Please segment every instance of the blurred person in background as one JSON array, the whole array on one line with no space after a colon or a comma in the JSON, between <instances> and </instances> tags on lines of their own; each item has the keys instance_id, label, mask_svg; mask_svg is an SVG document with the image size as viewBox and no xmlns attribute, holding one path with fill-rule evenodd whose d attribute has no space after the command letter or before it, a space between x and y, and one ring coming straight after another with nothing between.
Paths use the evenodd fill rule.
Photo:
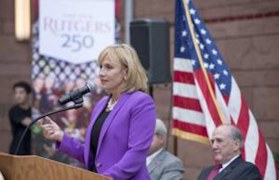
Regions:
<instances>
[{"instance_id":1,"label":"blurred person in background","mask_svg":"<svg viewBox=\"0 0 279 180\"><path fill-rule=\"evenodd\" d=\"M184 169L182 161L164 149L166 143L167 133L167 129L165 125L162 120L158 119L156 119L155 134L154 132L153 140L152 144L149 150L148 156L146 162L148 169L150 175L152 180L182 180L183 178L184 173Z\"/></svg>"},{"instance_id":2,"label":"blurred person in background","mask_svg":"<svg viewBox=\"0 0 279 180\"><path fill-rule=\"evenodd\" d=\"M9 118L11 126L12 134L12 144L11 142L9 153L11 154L15 154L16 149L20 139L25 129L31 122L31 110L30 99L30 95L32 91L31 87L27 82L21 81L14 84L13 88L15 103L16 103L9 111ZM28 130L23 140L20 149L19 147L18 155L27 155L31 154L31 130Z\"/></svg>"}]
</instances>

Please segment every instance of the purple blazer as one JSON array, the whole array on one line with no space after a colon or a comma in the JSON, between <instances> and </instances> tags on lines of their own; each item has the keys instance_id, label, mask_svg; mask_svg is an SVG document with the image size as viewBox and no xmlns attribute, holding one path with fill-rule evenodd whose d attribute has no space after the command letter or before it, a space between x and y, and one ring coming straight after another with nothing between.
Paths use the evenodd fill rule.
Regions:
<instances>
[{"instance_id":1,"label":"purple blazer","mask_svg":"<svg viewBox=\"0 0 279 180\"><path fill-rule=\"evenodd\" d=\"M130 179L137 180L150 180L146 165L146 159L147 153L152 141L154 132L156 115L154 102L149 95L140 91L136 91L131 93L123 93L119 99L118 102L108 116L103 125L100 133L97 152L96 151L95 163L98 173L108 176L113 177L114 180L126 180ZM91 133L94 123L104 108L105 108L110 97L106 96L97 103L91 115L91 120L86 132L85 143L83 144L65 134L61 143L57 145L58 150L67 154L85 164L88 170L93 160L90 149Z\"/></svg>"}]
</instances>

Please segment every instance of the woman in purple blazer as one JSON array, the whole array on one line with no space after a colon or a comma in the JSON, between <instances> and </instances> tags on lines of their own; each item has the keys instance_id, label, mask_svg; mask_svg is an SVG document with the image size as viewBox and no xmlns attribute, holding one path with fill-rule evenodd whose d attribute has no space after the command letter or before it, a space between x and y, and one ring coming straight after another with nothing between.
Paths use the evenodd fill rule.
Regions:
<instances>
[{"instance_id":1,"label":"woman in purple blazer","mask_svg":"<svg viewBox=\"0 0 279 180\"><path fill-rule=\"evenodd\" d=\"M111 177L116 180L126 180L130 179L137 180L146 180L150 179L145 163L148 150L151 144L153 136L156 116L154 103L151 97L145 93L147 86L147 76L142 66L134 49L125 44L116 44L108 47L102 51L98 59L100 67L100 72L96 84L105 90L109 95L100 100L96 105L92 113L90 123L88 127L84 144L64 133L54 121L47 117L45 122L42 126L44 136L48 139L57 141L57 146L58 150L67 154L75 158L84 163L87 169L97 173Z\"/></svg>"}]
</instances>

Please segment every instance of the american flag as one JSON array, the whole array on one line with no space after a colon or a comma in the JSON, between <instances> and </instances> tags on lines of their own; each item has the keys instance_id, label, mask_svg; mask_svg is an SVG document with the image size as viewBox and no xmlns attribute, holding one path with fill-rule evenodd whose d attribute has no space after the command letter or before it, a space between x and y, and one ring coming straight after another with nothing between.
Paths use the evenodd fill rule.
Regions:
<instances>
[{"instance_id":1,"label":"american flag","mask_svg":"<svg viewBox=\"0 0 279 180\"><path fill-rule=\"evenodd\" d=\"M256 164L265 180L277 180L277 172L272 153L265 141L258 127L255 119L245 100L241 94L240 90L236 82L206 27L193 3L189 0L176 0L175 31L175 47L174 70L173 95L173 134L179 137L204 143L208 143L214 129L221 124L234 124L241 130L245 140L244 149L242 155L245 160Z\"/></svg>"}]
</instances>

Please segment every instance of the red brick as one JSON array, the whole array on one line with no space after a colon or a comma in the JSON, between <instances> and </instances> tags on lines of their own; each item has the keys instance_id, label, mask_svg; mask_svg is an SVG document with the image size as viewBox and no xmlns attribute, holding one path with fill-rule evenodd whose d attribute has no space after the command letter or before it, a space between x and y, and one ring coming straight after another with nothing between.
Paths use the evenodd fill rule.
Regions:
<instances>
[{"instance_id":1,"label":"red brick","mask_svg":"<svg viewBox=\"0 0 279 180\"><path fill-rule=\"evenodd\" d=\"M259 2L249 3L243 3L245 2L240 0L241 2L242 3L237 3L234 1L230 1L231 5L223 6L225 5L218 4L218 5L206 8L202 8L205 3L204 4L204 0L203 3L196 3L198 8L202 10L200 10L202 16L207 19L225 17L233 17L247 15L252 15L268 13L273 12L278 12L279 8L279 2L277 1L267 1L259 0ZM229 1L226 1L226 4L229 4ZM214 3L209 3L212 4Z\"/></svg>"},{"instance_id":2,"label":"red brick","mask_svg":"<svg viewBox=\"0 0 279 180\"><path fill-rule=\"evenodd\" d=\"M279 125L279 121L274 121L261 120L259 123L258 121L258 125L265 138L273 139L275 138L279 139L279 133L278 129ZM279 149L279 146L278 147Z\"/></svg>"},{"instance_id":3,"label":"red brick","mask_svg":"<svg viewBox=\"0 0 279 180\"><path fill-rule=\"evenodd\" d=\"M13 36L15 36L15 25L13 21L5 21L7 22L3 22L3 34Z\"/></svg>"},{"instance_id":4,"label":"red brick","mask_svg":"<svg viewBox=\"0 0 279 180\"><path fill-rule=\"evenodd\" d=\"M264 69L268 70L271 69L279 69L279 62L276 58L279 56L279 52L277 47L279 47L279 35L273 35L269 36L265 36L241 38L230 39L222 40L217 41L218 46L226 61L229 67L234 70L246 70L252 69L254 70L259 69L263 70Z\"/></svg>"},{"instance_id":5,"label":"red brick","mask_svg":"<svg viewBox=\"0 0 279 180\"><path fill-rule=\"evenodd\" d=\"M185 173L184 176L184 180L195 180L197 179L199 174L200 174L201 170L200 168L186 167Z\"/></svg>"},{"instance_id":6,"label":"red brick","mask_svg":"<svg viewBox=\"0 0 279 180\"><path fill-rule=\"evenodd\" d=\"M225 22L221 23L208 23L207 26L215 40L224 39L244 37L260 36L267 35L278 34L279 32L279 17L273 17L271 18L266 18L249 20Z\"/></svg>"},{"instance_id":7,"label":"red brick","mask_svg":"<svg viewBox=\"0 0 279 180\"><path fill-rule=\"evenodd\" d=\"M5 21L13 21L14 19L14 0L1 0L0 3L0 17Z\"/></svg>"},{"instance_id":8,"label":"red brick","mask_svg":"<svg viewBox=\"0 0 279 180\"><path fill-rule=\"evenodd\" d=\"M167 121L169 117L169 113L171 113L170 108L171 103L172 99L170 88L170 85L167 86L161 85L156 87L154 87L154 99L156 103L156 107L158 115L158 117L159 117L165 121Z\"/></svg>"},{"instance_id":9,"label":"red brick","mask_svg":"<svg viewBox=\"0 0 279 180\"><path fill-rule=\"evenodd\" d=\"M271 69L269 70L243 70L233 71L233 74L239 86L244 87L253 87L272 86L279 86L279 78L275 78L275 77L279 77L279 71L276 69Z\"/></svg>"},{"instance_id":10,"label":"red brick","mask_svg":"<svg viewBox=\"0 0 279 180\"><path fill-rule=\"evenodd\" d=\"M239 6L243 6L251 4L260 4L264 1L262 0L232 0L234 1L228 0L217 0L211 1L197 0L193 0L193 1L199 9L209 9L218 7L222 8L221 7L225 8L226 7ZM266 1L269 2L271 1ZM212 13L214 13L213 11Z\"/></svg>"},{"instance_id":11,"label":"red brick","mask_svg":"<svg viewBox=\"0 0 279 180\"><path fill-rule=\"evenodd\" d=\"M254 102L253 89L254 88L247 87L249 88L245 87L240 87L241 92L249 106L252 110L253 113L253 108L252 106Z\"/></svg>"},{"instance_id":12,"label":"red brick","mask_svg":"<svg viewBox=\"0 0 279 180\"><path fill-rule=\"evenodd\" d=\"M26 63L10 63L4 64L0 63L0 75L3 76L21 76L22 79L22 76L27 76L31 77L31 65Z\"/></svg>"},{"instance_id":13,"label":"red brick","mask_svg":"<svg viewBox=\"0 0 279 180\"><path fill-rule=\"evenodd\" d=\"M0 133L1 140L0 147L0 151L8 153L6 152L8 152L11 141L11 136L10 131L6 130L1 130Z\"/></svg>"},{"instance_id":14,"label":"red brick","mask_svg":"<svg viewBox=\"0 0 279 180\"><path fill-rule=\"evenodd\" d=\"M173 21L173 18L172 19L170 18L172 17L174 17L173 14L175 3L174 1L164 0L143 0L139 1L134 1L134 10L135 18L155 18L171 19Z\"/></svg>"},{"instance_id":15,"label":"red brick","mask_svg":"<svg viewBox=\"0 0 279 180\"><path fill-rule=\"evenodd\" d=\"M269 138L266 138L266 141L270 148L272 152L277 152L278 154L279 150L279 143L278 138L271 138L273 139Z\"/></svg>"},{"instance_id":16,"label":"red brick","mask_svg":"<svg viewBox=\"0 0 279 180\"><path fill-rule=\"evenodd\" d=\"M0 36L0 53L1 65L2 67L2 63L16 63L14 62L20 63L25 62L28 66L29 62L31 65L31 48L30 43L24 43L26 42L21 43L17 42L14 36Z\"/></svg>"},{"instance_id":17,"label":"red brick","mask_svg":"<svg viewBox=\"0 0 279 180\"><path fill-rule=\"evenodd\" d=\"M264 119L273 120L279 121L279 115L278 111L279 103L278 98L279 100L279 87L264 87L262 88L255 88L253 93L254 99L253 105L254 113L256 118L266 120Z\"/></svg>"},{"instance_id":18,"label":"red brick","mask_svg":"<svg viewBox=\"0 0 279 180\"><path fill-rule=\"evenodd\" d=\"M191 141L186 140L179 138L178 141L178 157L181 157L179 158L184 159L184 165L193 167L200 168L200 169L212 164L213 163L212 158L211 150L210 145L203 144Z\"/></svg>"},{"instance_id":19,"label":"red brick","mask_svg":"<svg viewBox=\"0 0 279 180\"><path fill-rule=\"evenodd\" d=\"M10 133L11 129L8 117L8 113L6 113L5 116L0 117L0 121L1 125L0 129L0 133L3 131L9 131ZM8 112L8 108L7 111L5 112Z\"/></svg>"}]
</instances>

